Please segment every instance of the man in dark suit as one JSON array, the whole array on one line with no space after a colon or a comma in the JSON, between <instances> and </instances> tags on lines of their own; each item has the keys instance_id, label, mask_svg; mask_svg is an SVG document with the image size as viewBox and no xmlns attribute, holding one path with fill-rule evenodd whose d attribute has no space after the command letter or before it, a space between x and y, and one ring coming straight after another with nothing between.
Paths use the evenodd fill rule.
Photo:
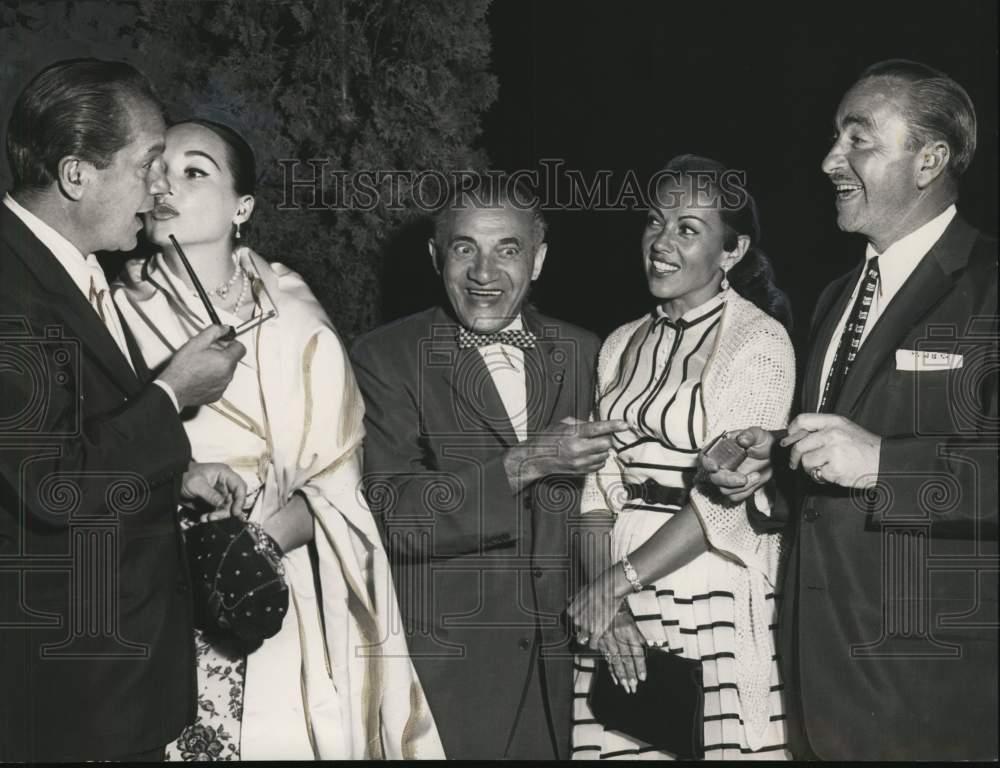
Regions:
<instances>
[{"instance_id":1,"label":"man in dark suit","mask_svg":"<svg viewBox=\"0 0 1000 768\"><path fill-rule=\"evenodd\" d=\"M957 214L958 179L972 161L977 123L970 98L957 82L923 64L898 60L872 65L844 97L835 118L837 136L822 166L834 186L839 227L868 239L865 264L826 287L816 307L811 336L815 341L802 386L802 413L789 425L790 467L804 471L784 594L783 657L795 754L830 759L997 759L997 337L997 245ZM766 454L771 441L758 429L745 437Z\"/></svg>"},{"instance_id":2,"label":"man in dark suit","mask_svg":"<svg viewBox=\"0 0 1000 768\"><path fill-rule=\"evenodd\" d=\"M226 329L212 327L181 348L154 381L107 293L107 286L93 251L134 249L143 211L152 209L152 194L165 188L161 164L165 125L146 78L125 64L92 60L61 61L38 74L17 98L8 127L7 150L15 185L0 208L0 488L0 761L156 760L195 714L195 669L189 585L176 513L178 498L239 502L243 484L226 466L191 464L190 447L178 414L181 408L218 399L244 350L240 344L219 342Z\"/></svg>"},{"instance_id":3,"label":"man in dark suit","mask_svg":"<svg viewBox=\"0 0 1000 768\"><path fill-rule=\"evenodd\" d=\"M505 178L454 194L439 216L429 249L436 270L443 276L450 307L432 308L375 330L356 341L351 354L366 403L365 475L370 504L381 520L413 658L449 759L552 759L568 757L572 685L568 630L562 617L572 589L571 525L578 512L582 475L602 464L616 423L577 424L590 415L598 340L590 333L522 306L531 282L539 276L545 256L544 225L539 210L516 204L529 198L512 193Z\"/></svg>"}]
</instances>

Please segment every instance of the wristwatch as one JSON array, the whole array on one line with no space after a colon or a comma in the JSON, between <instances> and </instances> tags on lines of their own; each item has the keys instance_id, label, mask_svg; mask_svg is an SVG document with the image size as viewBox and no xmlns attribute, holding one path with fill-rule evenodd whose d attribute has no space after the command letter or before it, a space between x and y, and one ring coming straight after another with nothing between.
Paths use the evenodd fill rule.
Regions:
<instances>
[{"instance_id":1,"label":"wristwatch","mask_svg":"<svg viewBox=\"0 0 1000 768\"><path fill-rule=\"evenodd\" d=\"M634 567L631 564L626 555L623 555L620 561L625 577L635 592L640 592L643 590L643 586Z\"/></svg>"}]
</instances>

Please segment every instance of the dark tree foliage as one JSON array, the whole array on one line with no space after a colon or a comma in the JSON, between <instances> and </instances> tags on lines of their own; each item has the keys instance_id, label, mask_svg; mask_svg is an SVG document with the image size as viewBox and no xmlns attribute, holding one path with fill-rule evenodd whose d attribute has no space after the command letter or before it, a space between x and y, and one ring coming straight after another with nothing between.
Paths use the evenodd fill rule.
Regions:
<instances>
[{"instance_id":1,"label":"dark tree foliage","mask_svg":"<svg viewBox=\"0 0 1000 768\"><path fill-rule=\"evenodd\" d=\"M303 273L346 338L380 322L383 255L393 233L417 214L406 184L397 200L384 193L369 211L335 202L333 172L447 170L486 167L486 154L475 146L482 114L496 98L497 80L489 73L490 41L485 17L490 0L201 0L131 0L119 2L27 2L0 0L0 73L5 111L27 77L49 62L69 56L93 55L127 59L150 77L175 120L195 114L229 123L248 136L258 156L257 208L247 242L269 260L281 261ZM307 206L310 190L298 190L290 209L282 205L287 171L278 161L297 159L296 178L311 178L310 159L325 162L327 195L316 194L316 208ZM411 258L426 259L422 250Z\"/></svg>"}]
</instances>

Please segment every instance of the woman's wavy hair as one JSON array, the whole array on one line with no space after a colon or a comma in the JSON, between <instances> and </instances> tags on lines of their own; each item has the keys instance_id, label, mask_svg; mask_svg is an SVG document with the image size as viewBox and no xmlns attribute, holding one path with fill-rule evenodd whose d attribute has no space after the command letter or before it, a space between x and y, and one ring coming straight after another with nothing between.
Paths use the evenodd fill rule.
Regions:
<instances>
[{"instance_id":1,"label":"woman's wavy hair","mask_svg":"<svg viewBox=\"0 0 1000 768\"><path fill-rule=\"evenodd\" d=\"M793 320L791 306L787 296L776 284L770 260L759 246L761 231L757 203L742 182L742 175L716 160L691 154L683 154L670 159L659 175L673 177L697 177L700 190L706 182L719 203L718 208L726 233L723 246L727 251L737 248L737 237L744 234L750 238L750 246L742 259L729 270L727 277L732 289L777 320L791 333Z\"/></svg>"}]
</instances>

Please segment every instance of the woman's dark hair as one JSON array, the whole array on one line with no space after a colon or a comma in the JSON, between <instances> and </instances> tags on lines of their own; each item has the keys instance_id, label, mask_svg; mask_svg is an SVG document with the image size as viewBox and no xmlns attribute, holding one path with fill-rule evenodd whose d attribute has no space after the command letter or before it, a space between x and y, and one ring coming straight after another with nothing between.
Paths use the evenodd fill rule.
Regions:
<instances>
[{"instance_id":1,"label":"woman's dark hair","mask_svg":"<svg viewBox=\"0 0 1000 768\"><path fill-rule=\"evenodd\" d=\"M128 108L135 103L147 103L159 110L160 104L148 80L127 63L92 59L74 59L56 62L38 73L18 96L8 122L6 148L15 191L37 191L49 187L57 180L59 160L73 154L103 170L110 165L115 154L130 142L132 129Z\"/></svg>"},{"instance_id":2,"label":"woman's dark hair","mask_svg":"<svg viewBox=\"0 0 1000 768\"><path fill-rule=\"evenodd\" d=\"M770 261L759 245L761 230L756 202L745 186L744 175L715 160L691 154L684 154L672 158L657 176L664 178L688 177L696 181L698 188L710 190L718 204L718 212L727 231L723 246L727 251L737 248L737 237L744 234L750 238L750 246L741 260L729 270L727 277L731 287L766 313L777 320L790 332L793 320L790 303L786 294L777 287Z\"/></svg>"},{"instance_id":3,"label":"woman's dark hair","mask_svg":"<svg viewBox=\"0 0 1000 768\"><path fill-rule=\"evenodd\" d=\"M226 154L226 160L233 177L235 191L239 195L254 195L256 187L256 165L254 152L248 142L234 129L222 123L202 118L190 118L176 122L172 125L193 124L206 128L220 138L225 146Z\"/></svg>"}]
</instances>

